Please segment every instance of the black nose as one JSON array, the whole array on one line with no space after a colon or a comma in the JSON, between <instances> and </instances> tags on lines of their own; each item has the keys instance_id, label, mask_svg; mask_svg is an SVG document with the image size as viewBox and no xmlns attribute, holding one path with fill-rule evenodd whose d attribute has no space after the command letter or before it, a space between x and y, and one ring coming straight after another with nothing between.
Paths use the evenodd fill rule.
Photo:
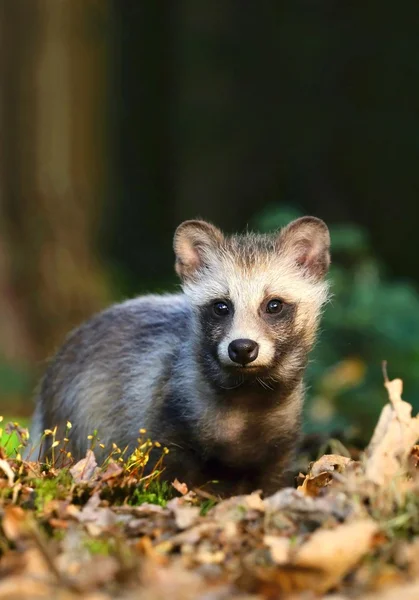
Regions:
<instances>
[{"instance_id":1,"label":"black nose","mask_svg":"<svg viewBox=\"0 0 419 600\"><path fill-rule=\"evenodd\" d=\"M230 359L234 362L244 365L254 361L258 357L259 345L255 341L248 339L236 339L229 344L228 348L228 352Z\"/></svg>"}]
</instances>

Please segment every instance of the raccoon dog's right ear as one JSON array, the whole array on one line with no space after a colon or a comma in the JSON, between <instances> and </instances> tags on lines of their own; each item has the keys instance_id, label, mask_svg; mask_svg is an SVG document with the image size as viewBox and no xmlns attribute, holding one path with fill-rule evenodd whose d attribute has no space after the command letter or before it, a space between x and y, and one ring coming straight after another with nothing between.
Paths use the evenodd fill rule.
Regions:
<instances>
[{"instance_id":1,"label":"raccoon dog's right ear","mask_svg":"<svg viewBox=\"0 0 419 600\"><path fill-rule=\"evenodd\" d=\"M175 233L174 238L174 249L176 257L175 269L177 273L182 280L193 277L196 272L207 263L215 247L223 242L224 237L221 231L214 226L204 221L198 220L189 220L180 224Z\"/></svg>"}]
</instances>

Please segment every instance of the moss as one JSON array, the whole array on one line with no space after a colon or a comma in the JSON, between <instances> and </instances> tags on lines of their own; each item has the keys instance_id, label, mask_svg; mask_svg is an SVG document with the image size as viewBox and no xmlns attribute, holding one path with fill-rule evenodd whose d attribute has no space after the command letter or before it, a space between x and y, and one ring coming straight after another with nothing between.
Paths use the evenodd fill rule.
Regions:
<instances>
[{"instance_id":1,"label":"moss","mask_svg":"<svg viewBox=\"0 0 419 600\"><path fill-rule=\"evenodd\" d=\"M173 487L165 481L162 482L158 481L153 481L146 487L145 485L141 485L135 488L131 496L127 502L131 505L139 505L145 503L158 504L156 505L165 506L168 500L169 500L175 496L175 492Z\"/></svg>"},{"instance_id":2,"label":"moss","mask_svg":"<svg viewBox=\"0 0 419 600\"><path fill-rule=\"evenodd\" d=\"M36 511L38 514L43 512L45 504L56 499L66 499L72 486L72 479L68 469L63 469L58 472L58 474L52 477L47 477L37 478L31 481L31 483L35 491L35 496L34 503Z\"/></svg>"}]
</instances>

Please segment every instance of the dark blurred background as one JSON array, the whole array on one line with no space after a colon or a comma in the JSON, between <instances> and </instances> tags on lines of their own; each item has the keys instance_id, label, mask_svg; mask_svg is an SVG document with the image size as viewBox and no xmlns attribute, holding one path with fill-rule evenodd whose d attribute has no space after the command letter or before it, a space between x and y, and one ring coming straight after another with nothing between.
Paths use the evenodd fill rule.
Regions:
<instances>
[{"instance_id":1,"label":"dark blurred background","mask_svg":"<svg viewBox=\"0 0 419 600\"><path fill-rule=\"evenodd\" d=\"M32 410L31 393L47 358L71 327L112 301L142 292L175 289L171 235L181 220L201 216L232 232L248 226L267 231L307 212L325 219L332 229L334 301L326 309L321 338L310 365L306 429L336 435L367 437L386 398L382 385L381 360L388 359L390 375L404 378L406 396L419 410L419 277L417 226L419 219L419 14L416 3L350 3L331 1L258 2L194 0L163 2L128 0L0 0L0 413L24 419Z\"/></svg>"}]
</instances>

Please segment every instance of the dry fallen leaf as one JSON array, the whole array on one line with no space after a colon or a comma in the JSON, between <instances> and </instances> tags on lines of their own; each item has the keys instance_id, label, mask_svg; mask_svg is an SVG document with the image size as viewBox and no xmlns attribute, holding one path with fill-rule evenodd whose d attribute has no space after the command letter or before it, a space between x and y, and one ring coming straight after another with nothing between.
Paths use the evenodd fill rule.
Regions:
<instances>
[{"instance_id":1,"label":"dry fallen leaf","mask_svg":"<svg viewBox=\"0 0 419 600\"><path fill-rule=\"evenodd\" d=\"M117 477L123 473L123 469L122 465L112 460L110 460L105 470L100 473L100 480L103 482Z\"/></svg>"},{"instance_id":2,"label":"dry fallen leaf","mask_svg":"<svg viewBox=\"0 0 419 600\"><path fill-rule=\"evenodd\" d=\"M419 438L419 416L411 417L412 407L409 403L402 400L401 396L403 387L400 378L392 381L386 381L385 386L388 391L390 402L383 409L371 440L366 452L365 474L367 479L380 486L385 485L407 466L407 459L413 447Z\"/></svg>"},{"instance_id":3,"label":"dry fallen leaf","mask_svg":"<svg viewBox=\"0 0 419 600\"><path fill-rule=\"evenodd\" d=\"M179 529L187 529L195 524L199 517L200 511L199 507L193 506L188 505L183 503L184 498L175 498L167 503L167 507L174 513L176 524Z\"/></svg>"},{"instance_id":4,"label":"dry fallen leaf","mask_svg":"<svg viewBox=\"0 0 419 600\"><path fill-rule=\"evenodd\" d=\"M84 524L89 533L93 537L97 537L116 523L118 519L117 515L109 508L100 506L101 501L98 493L95 493L86 504L81 511L74 512L73 517L78 521Z\"/></svg>"},{"instance_id":5,"label":"dry fallen leaf","mask_svg":"<svg viewBox=\"0 0 419 600\"><path fill-rule=\"evenodd\" d=\"M403 585L396 586L385 589L380 590L375 593L366 594L362 596L362 600L418 600L419 596L419 580L414 582ZM343 597L342 600L346 600Z\"/></svg>"},{"instance_id":6,"label":"dry fallen leaf","mask_svg":"<svg viewBox=\"0 0 419 600\"><path fill-rule=\"evenodd\" d=\"M177 480L176 478L172 483L172 485L180 494L185 495L188 493L188 486L184 483L179 482L178 478Z\"/></svg>"},{"instance_id":7,"label":"dry fallen leaf","mask_svg":"<svg viewBox=\"0 0 419 600\"><path fill-rule=\"evenodd\" d=\"M28 533L27 518L27 513L20 507L11 505L5 508L2 523L3 530L7 538L11 541L15 542L20 539L26 537Z\"/></svg>"},{"instance_id":8,"label":"dry fallen leaf","mask_svg":"<svg viewBox=\"0 0 419 600\"><path fill-rule=\"evenodd\" d=\"M370 519L365 519L343 524L331 530L319 529L312 534L306 543L297 549L295 554L290 563L293 567L317 572L318 576L312 578L311 589L316 592L323 593L335 586L359 561L368 551L371 547L373 538L378 529L378 525Z\"/></svg>"},{"instance_id":9,"label":"dry fallen leaf","mask_svg":"<svg viewBox=\"0 0 419 600\"><path fill-rule=\"evenodd\" d=\"M413 469L418 469L419 467L419 445L415 445L412 449L410 455L410 459Z\"/></svg>"},{"instance_id":10,"label":"dry fallen leaf","mask_svg":"<svg viewBox=\"0 0 419 600\"><path fill-rule=\"evenodd\" d=\"M8 480L8 484L10 487L13 486L14 480L14 475L13 471L10 466L10 465L7 460L3 459L0 459L0 468L6 475Z\"/></svg>"},{"instance_id":11,"label":"dry fallen leaf","mask_svg":"<svg viewBox=\"0 0 419 600\"><path fill-rule=\"evenodd\" d=\"M53 599L53 588L46 583L39 581L34 581L32 577L18 576L12 576L0 582L0 600L38 600L36 599L44 600ZM67 596L56 595L57 600L67 598ZM74 597L72 594L70 598Z\"/></svg>"},{"instance_id":12,"label":"dry fallen leaf","mask_svg":"<svg viewBox=\"0 0 419 600\"><path fill-rule=\"evenodd\" d=\"M86 457L78 461L74 466L70 468L70 472L73 478L76 483L85 483L90 481L99 471L97 463L93 451L89 449L86 454Z\"/></svg>"},{"instance_id":13,"label":"dry fallen leaf","mask_svg":"<svg viewBox=\"0 0 419 600\"><path fill-rule=\"evenodd\" d=\"M333 479L333 473L340 473L344 472L348 465L354 462L351 459L338 455L333 454L329 455L325 455L311 465L310 469L303 482L297 489L308 496L317 496L320 490L330 484Z\"/></svg>"},{"instance_id":14,"label":"dry fallen leaf","mask_svg":"<svg viewBox=\"0 0 419 600\"><path fill-rule=\"evenodd\" d=\"M263 539L264 544L269 548L272 559L276 564L281 565L288 563L291 543L290 539L282 536L265 535Z\"/></svg>"},{"instance_id":15,"label":"dry fallen leaf","mask_svg":"<svg viewBox=\"0 0 419 600\"><path fill-rule=\"evenodd\" d=\"M313 497L303 494L302 492L292 488L286 488L277 492L272 496L265 499L264 503L266 511L268 515L275 515L279 513L293 519L295 523L304 522L307 520L316 521L320 524L332 517L332 518L340 520L346 519L354 510L353 502L344 494L330 494L320 497Z\"/></svg>"},{"instance_id":16,"label":"dry fallen leaf","mask_svg":"<svg viewBox=\"0 0 419 600\"><path fill-rule=\"evenodd\" d=\"M370 600L396 600L396 596L419 599L417 578L419 574L417 498L419 479L406 476L386 484L399 471L413 476L413 468L419 457L419 447L413 447L419 432L418 418L411 418L411 407L401 399L401 383L386 382L391 402L384 410L368 450L366 461L361 464L338 455L327 455L313 463L300 489L286 488L263 500L258 492L221 501L199 490L189 491L186 485L177 480L173 482L177 497L169 501L157 493L157 498L164 506L150 504L132 505L138 498L132 494L142 485L121 460L99 470L92 451L72 468L73 482L55 466L26 462L7 461L5 452L0 451L0 458L12 468L11 473L0 465L0 509L3 522L3 542L0 566L0 600L50 599L123 600L203 599L208 600L259 600L270 598L318 598L333 589L341 591L327 600L346 600L360 597ZM200 516L201 497L218 501L205 515ZM370 479L365 478L364 465L369 471ZM400 586L402 581L412 581L412 585ZM379 477L386 483L378 486Z\"/></svg>"}]
</instances>

